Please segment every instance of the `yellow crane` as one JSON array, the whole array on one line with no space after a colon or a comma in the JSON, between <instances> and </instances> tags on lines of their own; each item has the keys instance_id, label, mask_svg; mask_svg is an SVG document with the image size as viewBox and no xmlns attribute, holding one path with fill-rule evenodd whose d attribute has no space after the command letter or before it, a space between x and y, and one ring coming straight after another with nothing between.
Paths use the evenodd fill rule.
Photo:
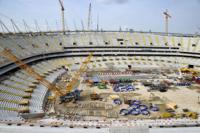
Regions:
<instances>
[{"instance_id":1,"label":"yellow crane","mask_svg":"<svg viewBox=\"0 0 200 133\"><path fill-rule=\"evenodd\" d=\"M92 57L92 53L90 53L88 57L85 59L81 65L80 69L76 72L71 81L71 82L68 83L67 87L63 89L63 88L58 87L54 84L51 83L47 80L41 75L35 71L35 70L25 63L12 53L10 49L4 49L4 50L0 52L0 55L6 58L14 63L19 67L24 70L31 76L37 80L48 89L54 93L56 97L57 96L61 96L60 97L61 102L66 102L70 101L75 97L77 98L80 94L80 92L76 92L78 91L71 93L72 89L74 89L75 85L80 77L81 74L87 70L87 64L91 62L90 61Z\"/></svg>"},{"instance_id":2,"label":"yellow crane","mask_svg":"<svg viewBox=\"0 0 200 133\"><path fill-rule=\"evenodd\" d=\"M66 102L68 102L74 99L74 100L78 100L80 96L80 94L82 90L80 91L81 90L76 90L72 92L72 88L73 89L75 88L78 81L80 77L80 75L88 69L87 64L90 63L91 59L93 55L93 53L90 53L88 57L83 61L78 71L76 71L76 72L73 77L72 76L71 82L69 82L65 90L65 92L66 90L65 95L61 96L60 99L61 103Z\"/></svg>"},{"instance_id":3,"label":"yellow crane","mask_svg":"<svg viewBox=\"0 0 200 133\"><path fill-rule=\"evenodd\" d=\"M87 64L89 64L92 57L92 53L90 53L88 57L83 61L79 69L74 75L71 81L72 82L69 82L68 86L67 84L66 93L72 92L71 91L74 87L75 86L77 81L82 73L86 71L87 69Z\"/></svg>"}]
</instances>

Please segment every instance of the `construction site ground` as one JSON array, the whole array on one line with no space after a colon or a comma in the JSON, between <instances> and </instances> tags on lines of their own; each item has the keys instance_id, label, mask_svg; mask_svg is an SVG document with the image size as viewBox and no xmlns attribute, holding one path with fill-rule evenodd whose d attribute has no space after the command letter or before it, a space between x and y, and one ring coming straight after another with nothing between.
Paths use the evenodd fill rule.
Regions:
<instances>
[{"instance_id":1,"label":"construction site ground","mask_svg":"<svg viewBox=\"0 0 200 133\"><path fill-rule=\"evenodd\" d=\"M178 107L175 111L177 113L182 113L184 109L188 109L195 112L200 113L200 105L198 102L198 96L200 96L199 89L200 88L198 84L194 84L190 87L183 86L179 87L175 86L170 88L167 92L154 91L150 92L147 91L148 88L143 85L139 82L133 82L134 85L137 90L130 92L113 92L113 86L109 84L107 85L107 89L100 89L96 86L91 87L86 83L81 83L78 88L81 88L83 91L80 100L75 103L72 102L68 103L59 104L59 99L56 101L55 108L56 113L62 115L60 116L67 117L73 119L83 119L88 117L92 118L92 117L100 119L110 119L115 118L124 119L122 118L131 119L149 119L158 118L162 112L166 112L166 103L176 103ZM131 115L123 116L119 114L121 109L126 109L130 106L124 103L124 99L141 100L142 103L148 106L151 103L156 105L160 108L159 112L151 112L150 115L144 116L146 115ZM114 104L113 99L110 98L110 95L118 95L123 102L122 106ZM90 99L90 94L95 93L99 94L102 100L96 100L94 101Z\"/></svg>"}]
</instances>

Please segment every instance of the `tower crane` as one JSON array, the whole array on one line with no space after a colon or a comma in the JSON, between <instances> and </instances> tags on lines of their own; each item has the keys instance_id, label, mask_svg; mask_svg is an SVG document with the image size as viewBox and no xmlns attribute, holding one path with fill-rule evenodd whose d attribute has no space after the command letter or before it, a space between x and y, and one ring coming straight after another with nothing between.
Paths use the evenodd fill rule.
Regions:
<instances>
[{"instance_id":1,"label":"tower crane","mask_svg":"<svg viewBox=\"0 0 200 133\"><path fill-rule=\"evenodd\" d=\"M65 33L65 24L64 13L65 9L64 8L63 2L64 1L60 0L59 1L61 8L61 13L62 25L62 29L64 35Z\"/></svg>"},{"instance_id":2,"label":"tower crane","mask_svg":"<svg viewBox=\"0 0 200 133\"><path fill-rule=\"evenodd\" d=\"M167 35L168 33L168 21L170 17L171 19L171 15L167 12L169 11L167 10L164 12L163 13L165 17L165 31Z\"/></svg>"},{"instance_id":3,"label":"tower crane","mask_svg":"<svg viewBox=\"0 0 200 133\"><path fill-rule=\"evenodd\" d=\"M47 80L41 75L35 71L35 70L25 63L23 61L13 54L12 53L10 49L4 49L4 50L0 52L0 56L2 56L6 58L14 63L20 68L27 72L27 74L28 74L37 80L49 90L54 93L56 97L59 96L60 98L61 103L66 102L72 101L73 99L77 100L80 95L80 91L76 90L73 93L72 91L77 83L78 79L79 79L81 74L87 70L87 65L90 61L92 57L92 53L90 53L88 57L85 59L81 65L80 69L75 73L71 81L72 82L69 82L66 88L62 88L58 87L54 84L51 83Z\"/></svg>"},{"instance_id":4,"label":"tower crane","mask_svg":"<svg viewBox=\"0 0 200 133\"><path fill-rule=\"evenodd\" d=\"M82 30L83 32L85 30L83 20L81 20Z\"/></svg>"},{"instance_id":5,"label":"tower crane","mask_svg":"<svg viewBox=\"0 0 200 133\"><path fill-rule=\"evenodd\" d=\"M91 22L92 24L91 19L91 9L92 11L91 7L92 9L91 5L92 6L90 2L89 6L88 17L88 22L87 29L88 31L92 29L90 29L91 27Z\"/></svg>"}]
</instances>

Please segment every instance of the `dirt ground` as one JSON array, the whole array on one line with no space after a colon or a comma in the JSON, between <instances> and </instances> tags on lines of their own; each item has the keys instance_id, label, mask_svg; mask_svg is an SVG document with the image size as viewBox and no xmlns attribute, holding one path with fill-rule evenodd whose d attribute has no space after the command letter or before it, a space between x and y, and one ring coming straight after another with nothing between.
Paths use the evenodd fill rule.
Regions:
<instances>
[{"instance_id":1,"label":"dirt ground","mask_svg":"<svg viewBox=\"0 0 200 133\"><path fill-rule=\"evenodd\" d=\"M56 111L59 112L58 111L62 114L66 114L74 116L76 115L89 116L93 116L109 118L123 118L125 117L129 119L146 118L154 118L158 117L161 113L165 112L166 108L166 103L176 103L178 107L175 111L177 112L175 113L182 113L185 108L195 112L200 113L200 105L198 102L198 97L200 97L199 89L199 85L195 84L190 87L172 87L166 92L162 92L158 91L148 92L147 90L148 88L144 86L139 82L135 84L134 83L135 88L139 88L137 90L130 92L114 92L113 90L113 86L109 84L107 85L107 89L100 89L96 86L91 87L85 83L81 83L78 88L81 88L83 91L81 95L81 100L75 103L56 104L55 107ZM136 116L132 115L124 116L119 115L120 110L122 109L126 109L129 107L127 104L117 105L114 104L112 99L109 97L112 93L117 95L124 101L125 98L129 98L133 100L142 100L142 103L148 106L151 103L156 105L160 108L159 112L151 112L151 114L147 116L141 115ZM102 99L102 101L91 101L90 96L91 93L95 93L99 94ZM106 108L106 106L112 107L110 109Z\"/></svg>"}]
</instances>

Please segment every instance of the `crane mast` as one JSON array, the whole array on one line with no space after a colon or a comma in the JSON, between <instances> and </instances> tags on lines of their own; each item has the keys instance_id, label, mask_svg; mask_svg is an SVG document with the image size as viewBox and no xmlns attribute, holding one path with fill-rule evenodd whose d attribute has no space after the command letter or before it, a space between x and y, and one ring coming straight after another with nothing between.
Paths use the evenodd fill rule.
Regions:
<instances>
[{"instance_id":1,"label":"crane mast","mask_svg":"<svg viewBox=\"0 0 200 133\"><path fill-rule=\"evenodd\" d=\"M167 10L164 12L163 13L165 17L165 31L167 35L168 33L168 21L170 17L171 19L171 17L168 12L168 10Z\"/></svg>"},{"instance_id":2,"label":"crane mast","mask_svg":"<svg viewBox=\"0 0 200 133\"><path fill-rule=\"evenodd\" d=\"M86 30L84 28L84 24L82 19L81 21L82 29L82 31Z\"/></svg>"},{"instance_id":3,"label":"crane mast","mask_svg":"<svg viewBox=\"0 0 200 133\"><path fill-rule=\"evenodd\" d=\"M91 27L90 28L91 24L91 4L90 2L89 7L88 17L88 21L87 30L89 31Z\"/></svg>"},{"instance_id":4,"label":"crane mast","mask_svg":"<svg viewBox=\"0 0 200 133\"><path fill-rule=\"evenodd\" d=\"M59 1L61 8L61 17L62 21L61 19L62 23L62 29L64 35L65 33L65 24L64 13L65 9L64 8L63 2L64 1L60 0Z\"/></svg>"},{"instance_id":5,"label":"crane mast","mask_svg":"<svg viewBox=\"0 0 200 133\"><path fill-rule=\"evenodd\" d=\"M81 74L87 70L87 64L91 62L90 61L93 55L93 53L90 53L88 57L83 61L79 69L74 75L71 81L67 86L65 90L66 90L66 94L67 93L71 92L75 85L77 81L81 75Z\"/></svg>"}]
</instances>

